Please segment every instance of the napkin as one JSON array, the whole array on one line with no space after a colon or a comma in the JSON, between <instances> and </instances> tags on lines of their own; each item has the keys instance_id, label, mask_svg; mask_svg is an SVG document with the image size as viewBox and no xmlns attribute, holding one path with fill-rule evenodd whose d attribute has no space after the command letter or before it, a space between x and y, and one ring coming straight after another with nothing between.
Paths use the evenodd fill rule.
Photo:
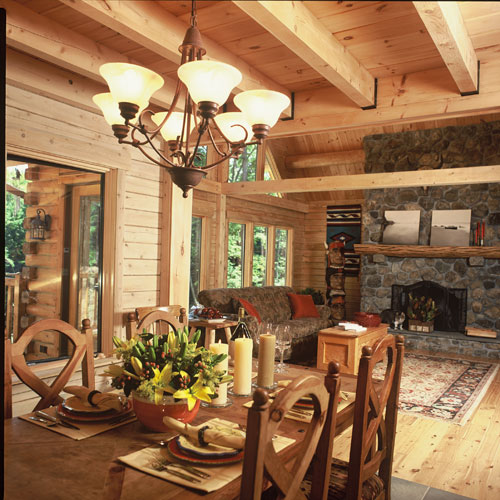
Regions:
<instances>
[{"instance_id":1,"label":"napkin","mask_svg":"<svg viewBox=\"0 0 500 500\"><path fill-rule=\"evenodd\" d=\"M200 434L204 442L235 449L244 449L245 438L241 436L241 433L234 430L227 426L220 426L210 422L196 426L183 423L171 417L164 417L163 422L166 426L178 433L199 441Z\"/></svg>"},{"instance_id":2,"label":"napkin","mask_svg":"<svg viewBox=\"0 0 500 500\"><path fill-rule=\"evenodd\" d=\"M114 409L118 411L123 410L123 399L118 394L108 393L102 393L98 391L93 391L88 388L80 386L67 386L63 389L66 393L72 394L79 398L83 405L90 407L92 407L88 399L90 393L94 392L91 398L91 403L104 409Z\"/></svg>"}]
</instances>

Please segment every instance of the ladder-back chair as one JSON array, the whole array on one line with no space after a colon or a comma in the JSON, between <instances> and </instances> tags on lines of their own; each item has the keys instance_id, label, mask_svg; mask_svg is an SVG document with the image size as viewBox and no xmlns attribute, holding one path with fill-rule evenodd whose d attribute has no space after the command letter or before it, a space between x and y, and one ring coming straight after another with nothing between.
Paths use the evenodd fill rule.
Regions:
<instances>
[{"instance_id":1,"label":"ladder-back chair","mask_svg":"<svg viewBox=\"0 0 500 500\"><path fill-rule=\"evenodd\" d=\"M397 420L398 401L404 351L404 338L400 336L386 335L375 343L373 347L364 346L359 366L349 462L332 459L327 496L329 500L339 499L354 500L368 499L373 500L390 499L392 466ZM317 495L311 491L309 498L316 499L325 498L325 494ZM378 363L382 363L378 369L374 378L374 371Z\"/></svg>"},{"instance_id":2,"label":"ladder-back chair","mask_svg":"<svg viewBox=\"0 0 500 500\"><path fill-rule=\"evenodd\" d=\"M137 308L132 312L127 315L127 324L126 328L127 336L127 340L143 332L144 327L148 330L148 333L165 334L172 328L175 332L178 328L182 329L189 324L185 308L178 305L171 305L169 306L162 306Z\"/></svg>"},{"instance_id":3,"label":"ladder-back chair","mask_svg":"<svg viewBox=\"0 0 500 500\"><path fill-rule=\"evenodd\" d=\"M277 498L294 499L306 499L301 490L301 482L310 466L317 485L317 489L323 491L325 486L319 482L327 476L325 470L330 468L332 442L324 442L325 435L333 435L340 385L338 363L331 362L325 381L314 375L299 377L279 393L273 403L269 404L267 392L259 388L254 392L253 404L248 413L244 458L240 496L241 500L260 500L265 479L272 483L272 490L265 493L276 494ZM303 439L299 443L295 443L294 458L286 465L274 450L273 437L286 414L298 400L309 395L314 402L314 413ZM322 456L318 457L317 448L321 450Z\"/></svg>"},{"instance_id":4,"label":"ladder-back chair","mask_svg":"<svg viewBox=\"0 0 500 500\"><path fill-rule=\"evenodd\" d=\"M61 403L63 399L59 394L67 384L81 362L82 368L82 379L83 385L93 390L95 386L93 335L89 319L82 320L82 328L81 333L71 325L59 319L45 319L34 323L21 334L16 342L11 343L10 339L5 339L4 400L4 418L12 418L12 370L23 383L42 397L36 405L33 411L40 410ZM59 333L67 337L74 347L73 352L62 370L50 386L38 377L27 364L24 354L30 342L35 338L37 334L45 331L51 331Z\"/></svg>"}]
</instances>

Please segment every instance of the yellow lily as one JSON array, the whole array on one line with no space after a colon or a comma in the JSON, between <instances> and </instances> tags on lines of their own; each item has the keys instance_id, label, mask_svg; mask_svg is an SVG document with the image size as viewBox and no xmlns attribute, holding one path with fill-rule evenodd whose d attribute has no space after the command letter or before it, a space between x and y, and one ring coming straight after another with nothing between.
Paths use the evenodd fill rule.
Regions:
<instances>
[{"instance_id":1,"label":"yellow lily","mask_svg":"<svg viewBox=\"0 0 500 500\"><path fill-rule=\"evenodd\" d=\"M188 409L190 411L194 408L197 399L199 399L210 403L211 401L210 395L214 395L214 391L208 387L203 386L202 382L199 378L194 385L189 388L176 391L173 395L174 398L183 399L187 399Z\"/></svg>"},{"instance_id":2,"label":"yellow lily","mask_svg":"<svg viewBox=\"0 0 500 500\"><path fill-rule=\"evenodd\" d=\"M121 364L113 364L109 365L107 369L104 373L100 374L102 376L116 377L120 377L123 374L124 370Z\"/></svg>"},{"instance_id":3,"label":"yellow lily","mask_svg":"<svg viewBox=\"0 0 500 500\"><path fill-rule=\"evenodd\" d=\"M136 374L140 376L142 372L143 366L141 360L134 356L132 356L130 362L131 360L132 367L133 367Z\"/></svg>"}]
</instances>

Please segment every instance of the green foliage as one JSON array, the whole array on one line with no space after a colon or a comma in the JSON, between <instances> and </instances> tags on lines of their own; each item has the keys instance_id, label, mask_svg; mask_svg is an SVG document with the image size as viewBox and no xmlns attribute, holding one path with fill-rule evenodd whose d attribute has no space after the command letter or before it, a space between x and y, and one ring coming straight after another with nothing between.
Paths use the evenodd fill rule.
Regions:
<instances>
[{"instance_id":1,"label":"green foliage","mask_svg":"<svg viewBox=\"0 0 500 500\"><path fill-rule=\"evenodd\" d=\"M408 319L414 319L420 321L426 322L433 321L440 311L436 307L435 301L431 298L427 298L424 296L418 297L414 297L410 292L409 297L409 304L407 309Z\"/></svg>"},{"instance_id":2,"label":"green foliage","mask_svg":"<svg viewBox=\"0 0 500 500\"><path fill-rule=\"evenodd\" d=\"M228 182L256 181L257 159L258 145L247 145L240 156L236 159L229 159L229 167Z\"/></svg>"},{"instance_id":3,"label":"green foliage","mask_svg":"<svg viewBox=\"0 0 500 500\"><path fill-rule=\"evenodd\" d=\"M207 161L207 146L200 146L198 149L197 154L195 158L193 163L195 167L202 167L206 165Z\"/></svg>"},{"instance_id":4,"label":"green foliage","mask_svg":"<svg viewBox=\"0 0 500 500\"><path fill-rule=\"evenodd\" d=\"M26 216L26 208L23 199L11 193L6 192L5 207L5 272L13 273L20 272L25 263L25 257L23 253L23 247L26 231L23 227L23 222ZM20 170L12 168L8 168L6 174L6 184L14 187L22 191L26 191L27 182Z\"/></svg>"},{"instance_id":5,"label":"green foliage","mask_svg":"<svg viewBox=\"0 0 500 500\"><path fill-rule=\"evenodd\" d=\"M286 285L287 258L288 236L288 230L277 228L275 234L275 245L274 268L274 285L278 286L282 286Z\"/></svg>"},{"instance_id":6,"label":"green foliage","mask_svg":"<svg viewBox=\"0 0 500 500\"><path fill-rule=\"evenodd\" d=\"M227 282L227 288L238 288L243 286L243 266L244 248L245 226L244 224L230 222L228 230L228 259Z\"/></svg>"},{"instance_id":7,"label":"green foliage","mask_svg":"<svg viewBox=\"0 0 500 500\"><path fill-rule=\"evenodd\" d=\"M201 255L202 220L202 218L193 216L192 219L191 242L190 278L189 304L190 306L197 304L197 297L200 290Z\"/></svg>"},{"instance_id":8,"label":"green foliage","mask_svg":"<svg viewBox=\"0 0 500 500\"><path fill-rule=\"evenodd\" d=\"M325 300L322 292L313 288L309 287L306 288L298 292L298 294L309 295L311 295L313 299L314 304L319 305L323 305L325 302Z\"/></svg>"},{"instance_id":9,"label":"green foliage","mask_svg":"<svg viewBox=\"0 0 500 500\"><path fill-rule=\"evenodd\" d=\"M252 281L252 286L264 286L266 283L267 255L268 227L263 226L254 226L253 252Z\"/></svg>"}]
</instances>

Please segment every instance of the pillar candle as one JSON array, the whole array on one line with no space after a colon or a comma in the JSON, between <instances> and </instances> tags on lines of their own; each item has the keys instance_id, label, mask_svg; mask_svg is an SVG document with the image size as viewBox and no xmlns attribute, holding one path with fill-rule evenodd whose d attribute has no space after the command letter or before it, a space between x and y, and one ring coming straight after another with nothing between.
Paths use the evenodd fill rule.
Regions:
<instances>
[{"instance_id":1,"label":"pillar candle","mask_svg":"<svg viewBox=\"0 0 500 500\"><path fill-rule=\"evenodd\" d=\"M215 405L225 405L227 402L227 383L223 383L218 386L217 391L218 397L214 399L213 398L211 403ZM210 344L209 350L215 354L228 354L228 344L222 343L219 339L219 342ZM223 370L227 375L228 367L228 359L227 357L221 362L214 367L218 370Z\"/></svg>"},{"instance_id":2,"label":"pillar candle","mask_svg":"<svg viewBox=\"0 0 500 500\"><path fill-rule=\"evenodd\" d=\"M234 394L247 395L251 393L252 367L252 358L253 340L248 338L238 338L234 340L235 344L234 379L233 390Z\"/></svg>"},{"instance_id":3,"label":"pillar candle","mask_svg":"<svg viewBox=\"0 0 500 500\"><path fill-rule=\"evenodd\" d=\"M274 382L274 372L275 350L275 343L276 339L275 335L267 334L262 334L259 338L259 347L258 366L257 385L260 387L271 387Z\"/></svg>"}]
</instances>

